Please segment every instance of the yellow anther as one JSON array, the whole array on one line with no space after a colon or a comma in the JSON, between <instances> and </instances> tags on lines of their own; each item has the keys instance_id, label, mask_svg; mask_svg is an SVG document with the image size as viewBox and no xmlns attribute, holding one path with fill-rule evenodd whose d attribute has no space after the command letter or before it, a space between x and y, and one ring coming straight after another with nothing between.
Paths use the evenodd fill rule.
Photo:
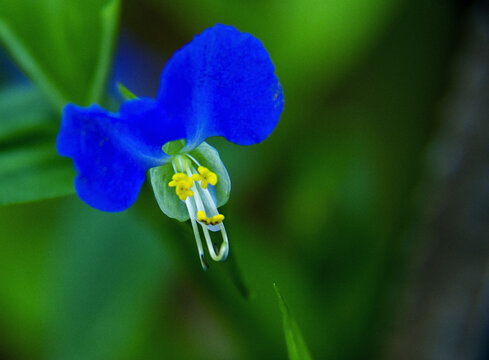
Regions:
<instances>
[{"instance_id":1,"label":"yellow anther","mask_svg":"<svg viewBox=\"0 0 489 360\"><path fill-rule=\"evenodd\" d=\"M207 225L216 225L221 223L224 219L225 218L224 215L220 214L214 216L210 218L206 216L205 212L201 210L200 209L197 213L197 220Z\"/></svg>"},{"instance_id":2,"label":"yellow anther","mask_svg":"<svg viewBox=\"0 0 489 360\"><path fill-rule=\"evenodd\" d=\"M172 181L169 182L168 187L175 187L176 193L180 200L185 201L189 196L193 196L193 191L189 189L193 186L193 181L190 177L183 173L177 173L172 176Z\"/></svg>"},{"instance_id":3,"label":"yellow anther","mask_svg":"<svg viewBox=\"0 0 489 360\"><path fill-rule=\"evenodd\" d=\"M212 225L216 225L222 222L224 219L225 218L224 215L220 214L216 215L211 218L211 223Z\"/></svg>"},{"instance_id":4,"label":"yellow anther","mask_svg":"<svg viewBox=\"0 0 489 360\"><path fill-rule=\"evenodd\" d=\"M207 189L209 183L214 186L217 184L218 180L217 175L213 172L208 169L208 168L201 166L199 166L197 170L200 174L193 174L192 176L193 180L202 182L200 184L203 189Z\"/></svg>"},{"instance_id":5,"label":"yellow anther","mask_svg":"<svg viewBox=\"0 0 489 360\"><path fill-rule=\"evenodd\" d=\"M197 213L197 219L199 222L203 222L206 223L208 219L204 211L200 210Z\"/></svg>"}]
</instances>

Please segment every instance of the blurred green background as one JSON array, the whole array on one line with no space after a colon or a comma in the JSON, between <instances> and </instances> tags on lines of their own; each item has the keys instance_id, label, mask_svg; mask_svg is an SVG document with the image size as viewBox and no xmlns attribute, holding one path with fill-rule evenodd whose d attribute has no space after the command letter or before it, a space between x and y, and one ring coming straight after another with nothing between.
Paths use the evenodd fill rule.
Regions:
<instances>
[{"instance_id":1,"label":"blurred green background","mask_svg":"<svg viewBox=\"0 0 489 360\"><path fill-rule=\"evenodd\" d=\"M272 284L277 282L315 359L365 359L382 357L400 313L406 267L419 239L412 235L413 225L424 212L415 191L424 177L427 149L440 124L440 100L446 95L453 59L457 51L466 7L462 2L411 0L224 0L196 1L127 0L123 1L1 0L0 11L0 203L7 204L0 208L0 359L287 359L280 312ZM161 69L173 52L216 22L230 24L261 39L270 54L284 89L286 104L278 128L265 142L244 148L220 139L211 139L229 170L233 189L229 203L223 208L232 249L227 263L212 263L207 273L200 268L190 224L180 224L161 213L147 182L135 206L122 213L111 214L92 209L73 195L71 161L56 156L54 144L62 106L68 101L83 105L96 102L115 108L120 101L114 87L118 80L138 95L155 96ZM249 292L249 298L242 297L241 281Z\"/></svg>"}]
</instances>

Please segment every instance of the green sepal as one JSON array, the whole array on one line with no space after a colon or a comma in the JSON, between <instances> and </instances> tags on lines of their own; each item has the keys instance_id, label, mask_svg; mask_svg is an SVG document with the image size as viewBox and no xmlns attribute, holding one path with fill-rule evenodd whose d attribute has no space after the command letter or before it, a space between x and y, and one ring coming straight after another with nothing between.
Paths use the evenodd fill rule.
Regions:
<instances>
[{"instance_id":1,"label":"green sepal","mask_svg":"<svg viewBox=\"0 0 489 360\"><path fill-rule=\"evenodd\" d=\"M163 144L162 150L167 154L170 155L177 155L180 151L180 150L184 148L185 144L186 144L185 139L180 139L182 140L171 141L167 142L164 146Z\"/></svg>"},{"instance_id":2,"label":"green sepal","mask_svg":"<svg viewBox=\"0 0 489 360\"><path fill-rule=\"evenodd\" d=\"M188 211L184 201L180 200L176 194L175 189L168 186L175 172L171 163L150 169L150 177L152 186L158 205L165 215L183 222L189 219ZM219 156L217 150L208 144L204 142L189 154L196 159L201 165L216 173L218 177L218 182L214 188L216 193L217 207L222 206L228 201L231 189L231 182L227 171ZM197 168L197 165L187 158L190 164L191 161L193 167ZM186 157L183 153L178 156ZM212 188L211 184L208 188Z\"/></svg>"},{"instance_id":3,"label":"green sepal","mask_svg":"<svg viewBox=\"0 0 489 360\"><path fill-rule=\"evenodd\" d=\"M125 100L129 100L135 99L139 98L126 87L121 83L117 83L117 87L119 92L124 99Z\"/></svg>"}]
</instances>

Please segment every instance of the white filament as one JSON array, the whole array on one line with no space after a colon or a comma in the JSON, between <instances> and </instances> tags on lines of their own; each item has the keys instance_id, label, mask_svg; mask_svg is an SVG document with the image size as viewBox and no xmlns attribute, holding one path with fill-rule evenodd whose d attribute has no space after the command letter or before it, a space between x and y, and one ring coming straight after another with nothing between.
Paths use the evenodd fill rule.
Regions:
<instances>
[{"instance_id":1,"label":"white filament","mask_svg":"<svg viewBox=\"0 0 489 360\"><path fill-rule=\"evenodd\" d=\"M208 189L203 189L195 184L194 184L191 190L193 191L193 196L186 199L185 202L192 226L202 267L205 270L207 270L207 265L205 260L202 242L196 219L198 211L204 211L208 210L208 215L213 216L217 215L218 211L215 203ZM229 252L229 243L226 231L223 222L217 225L222 234L223 241L217 254L209 232L209 226L199 222L202 228L209 254L214 261L225 261ZM178 157L179 164L183 172L186 172L189 177L192 177L193 173L197 173L193 166L184 168L183 163L180 157ZM177 167L174 161L172 161L172 166L176 174L178 172ZM187 154L198 166L200 166L199 162L194 158ZM203 197L201 197L201 190L203 193Z\"/></svg>"}]
</instances>

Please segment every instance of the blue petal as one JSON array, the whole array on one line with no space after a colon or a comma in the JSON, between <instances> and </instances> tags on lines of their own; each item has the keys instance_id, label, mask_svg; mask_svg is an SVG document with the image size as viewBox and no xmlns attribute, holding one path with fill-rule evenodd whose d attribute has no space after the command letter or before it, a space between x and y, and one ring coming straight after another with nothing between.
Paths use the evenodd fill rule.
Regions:
<instances>
[{"instance_id":1,"label":"blue petal","mask_svg":"<svg viewBox=\"0 0 489 360\"><path fill-rule=\"evenodd\" d=\"M223 136L232 142L242 145L250 145L264 140L275 128L283 108L283 96L282 89L274 72L274 67L267 52L259 40L247 33L242 33L232 27L219 24L197 36L187 45L173 56L165 67L162 74L158 98L170 118L181 123L185 123L187 143L187 150L194 148L209 136Z\"/></svg>"},{"instance_id":2,"label":"blue petal","mask_svg":"<svg viewBox=\"0 0 489 360\"><path fill-rule=\"evenodd\" d=\"M161 146L168 141L183 138L183 127L175 123L169 124L168 119L155 101L148 99L138 99L125 102L118 113L111 113L96 105L85 108L71 104L65 105L61 127L57 140L57 147L59 154L73 159L78 175L75 181L75 187L80 198L88 204L100 210L113 212L125 210L135 202L145 178L146 171L152 167L164 164L169 157L161 151Z\"/></svg>"}]
</instances>

